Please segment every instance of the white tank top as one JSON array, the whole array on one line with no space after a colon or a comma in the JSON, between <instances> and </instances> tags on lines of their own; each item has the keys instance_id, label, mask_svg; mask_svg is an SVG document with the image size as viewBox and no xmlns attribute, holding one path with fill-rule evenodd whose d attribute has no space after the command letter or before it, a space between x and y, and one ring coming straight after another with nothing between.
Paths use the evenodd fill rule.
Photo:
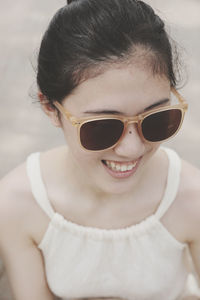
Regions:
<instances>
[{"instance_id":1,"label":"white tank top","mask_svg":"<svg viewBox=\"0 0 200 300\"><path fill-rule=\"evenodd\" d=\"M179 242L169 233L160 220L173 202L176 196L179 184L181 161L174 151L164 148L169 159L168 176L165 194L156 212L138 224L126 228L110 230L82 226L64 219L62 215L54 211L48 199L44 184L42 180L40 168L40 153L32 153L27 160L27 171L33 195L37 202L50 218L49 226L38 248L42 251L44 261L47 280L50 290L57 296L63 299L78 298L111 297L133 300L169 300L182 299L183 295L190 294L200 295L193 277L189 276L185 265L185 255L186 245Z\"/></svg>"}]
</instances>

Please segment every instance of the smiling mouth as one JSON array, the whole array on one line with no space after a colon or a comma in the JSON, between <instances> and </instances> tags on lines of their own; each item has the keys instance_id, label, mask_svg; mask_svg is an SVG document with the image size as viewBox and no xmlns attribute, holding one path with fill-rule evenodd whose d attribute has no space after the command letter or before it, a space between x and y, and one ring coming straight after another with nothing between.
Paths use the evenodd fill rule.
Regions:
<instances>
[{"instance_id":1,"label":"smiling mouth","mask_svg":"<svg viewBox=\"0 0 200 300\"><path fill-rule=\"evenodd\" d=\"M134 162L126 162L128 163L117 162L106 160L102 160L103 164L105 165L111 170L115 172L124 172L131 171L136 167L138 160Z\"/></svg>"}]
</instances>

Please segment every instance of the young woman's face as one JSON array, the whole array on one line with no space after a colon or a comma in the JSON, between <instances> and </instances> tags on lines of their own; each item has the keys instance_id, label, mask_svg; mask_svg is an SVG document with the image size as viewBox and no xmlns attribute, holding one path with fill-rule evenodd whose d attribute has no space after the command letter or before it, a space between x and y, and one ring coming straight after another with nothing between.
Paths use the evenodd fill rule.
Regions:
<instances>
[{"instance_id":1,"label":"young woman's face","mask_svg":"<svg viewBox=\"0 0 200 300\"><path fill-rule=\"evenodd\" d=\"M96 77L88 80L82 83L74 90L73 94L65 99L62 104L71 114L78 118L90 117L104 114L109 111L114 111L124 116L134 116L149 109L152 105L156 107L161 100L166 99L170 99L170 83L165 77L155 76L148 70L134 66L129 66L122 68L111 69ZM111 149L98 152L89 152L81 147L77 133L77 128L62 116L62 125L69 149L71 157L71 162L85 182L99 193L108 193L113 194L129 193L135 186L142 175L147 163L160 144L158 143L150 144L143 141L139 135L135 124L130 124L127 129L123 137L117 145Z\"/></svg>"}]
</instances>

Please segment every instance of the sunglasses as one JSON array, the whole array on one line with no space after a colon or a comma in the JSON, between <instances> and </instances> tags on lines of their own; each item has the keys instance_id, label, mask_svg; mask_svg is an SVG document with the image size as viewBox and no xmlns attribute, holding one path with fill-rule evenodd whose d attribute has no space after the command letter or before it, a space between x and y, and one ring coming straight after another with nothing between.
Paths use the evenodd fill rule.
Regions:
<instances>
[{"instance_id":1,"label":"sunglasses","mask_svg":"<svg viewBox=\"0 0 200 300\"><path fill-rule=\"evenodd\" d=\"M172 88L171 90L174 95L178 98L179 104L157 108L148 111L137 115L138 116L131 117L107 115L80 119L74 117L57 101L54 102L55 107L64 115L66 119L70 121L72 125L77 127L80 144L84 149L92 151L102 151L116 146L120 141L126 131L128 125L133 123L137 124L138 133L144 142L153 143L164 141L175 135L179 130L183 121L186 110L187 112L188 105L176 89Z\"/></svg>"}]
</instances>

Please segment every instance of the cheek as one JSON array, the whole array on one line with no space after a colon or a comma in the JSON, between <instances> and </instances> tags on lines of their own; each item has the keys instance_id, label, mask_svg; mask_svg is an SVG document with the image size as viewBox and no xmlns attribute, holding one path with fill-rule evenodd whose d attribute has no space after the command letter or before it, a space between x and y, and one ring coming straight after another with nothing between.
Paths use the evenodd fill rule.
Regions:
<instances>
[{"instance_id":1,"label":"cheek","mask_svg":"<svg viewBox=\"0 0 200 300\"><path fill-rule=\"evenodd\" d=\"M68 148L71 156L76 163L80 166L87 167L87 169L93 166L98 163L98 165L101 161L101 154L93 152L90 152L86 150L81 146L78 135L78 131L77 128L64 125L66 126L63 127L63 131L67 145Z\"/></svg>"},{"instance_id":2,"label":"cheek","mask_svg":"<svg viewBox=\"0 0 200 300\"><path fill-rule=\"evenodd\" d=\"M146 144L146 153L143 160L144 165L146 162L147 161L156 153L159 148L161 144L162 143L155 143L149 144L150 143Z\"/></svg>"},{"instance_id":3,"label":"cheek","mask_svg":"<svg viewBox=\"0 0 200 300\"><path fill-rule=\"evenodd\" d=\"M150 158L156 153L154 152L158 152L157 151L161 145L163 143L154 143L156 144L152 144L151 149L149 153L149 158Z\"/></svg>"},{"instance_id":4,"label":"cheek","mask_svg":"<svg viewBox=\"0 0 200 300\"><path fill-rule=\"evenodd\" d=\"M64 121L63 123L62 121L62 128L63 132L68 148L73 150L80 146L78 136L78 131L76 127L72 125L68 122Z\"/></svg>"},{"instance_id":5,"label":"cheek","mask_svg":"<svg viewBox=\"0 0 200 300\"><path fill-rule=\"evenodd\" d=\"M152 155L157 151L161 144L162 143L151 143L153 144L149 144L150 149L149 153L150 151L150 155Z\"/></svg>"},{"instance_id":6,"label":"cheek","mask_svg":"<svg viewBox=\"0 0 200 300\"><path fill-rule=\"evenodd\" d=\"M96 176L99 172L102 167L101 158L97 155L95 153L91 153L83 150L79 148L80 149L74 149L76 150L72 151L71 156L73 156L73 159L77 167L82 170L83 174L87 176L90 176L92 173L92 176Z\"/></svg>"}]
</instances>

